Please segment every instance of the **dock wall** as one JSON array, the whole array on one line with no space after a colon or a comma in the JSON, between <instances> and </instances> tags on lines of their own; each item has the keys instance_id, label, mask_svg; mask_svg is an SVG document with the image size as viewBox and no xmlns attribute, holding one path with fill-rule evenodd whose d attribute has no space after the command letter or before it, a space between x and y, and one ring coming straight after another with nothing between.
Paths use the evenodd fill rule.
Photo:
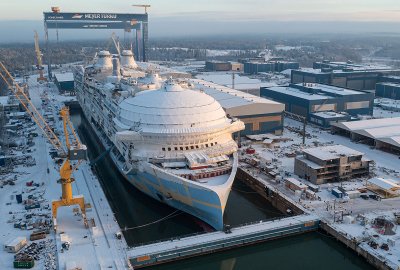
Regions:
<instances>
[{"instance_id":1,"label":"dock wall","mask_svg":"<svg viewBox=\"0 0 400 270\"><path fill-rule=\"evenodd\" d=\"M346 245L349 249L350 248L358 254L365 258L368 262L376 268L382 270L388 270L393 269L393 268L387 265L384 257L380 258L370 253L366 250L361 247L358 242L353 239L349 239L346 234L339 231L334 228L327 223L321 220L320 224L320 228L327 233L331 235L339 241ZM399 268L395 269L399 270Z\"/></svg>"},{"instance_id":2,"label":"dock wall","mask_svg":"<svg viewBox=\"0 0 400 270\"><path fill-rule=\"evenodd\" d=\"M288 214L287 210L291 210L292 215L299 215L304 214L304 210L297 205L293 200L289 198L277 191L273 186L269 184L265 181L257 178L243 168L238 168L237 175L237 179L239 179L259 194L266 199L277 209L284 214Z\"/></svg>"}]
</instances>

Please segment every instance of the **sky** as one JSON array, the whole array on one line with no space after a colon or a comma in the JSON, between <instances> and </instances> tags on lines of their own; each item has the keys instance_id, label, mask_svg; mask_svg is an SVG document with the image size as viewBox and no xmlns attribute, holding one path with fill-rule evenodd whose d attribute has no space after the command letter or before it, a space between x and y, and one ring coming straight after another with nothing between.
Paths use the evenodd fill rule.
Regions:
<instances>
[{"instance_id":1,"label":"sky","mask_svg":"<svg viewBox=\"0 0 400 270\"><path fill-rule=\"evenodd\" d=\"M189 33L193 35L220 34L234 34L240 32L294 32L301 31L318 32L365 31L400 32L400 0L197 0L193 1L183 0L149 0L143 1L113 0L0 0L0 41L4 40L4 36L8 36L10 41L21 38L33 28L40 28L39 33L43 28L41 23L43 11L50 11L50 6L59 6L63 12L143 12L142 8L132 7L131 4L150 4L149 14L150 36L186 35Z\"/></svg>"}]
</instances>

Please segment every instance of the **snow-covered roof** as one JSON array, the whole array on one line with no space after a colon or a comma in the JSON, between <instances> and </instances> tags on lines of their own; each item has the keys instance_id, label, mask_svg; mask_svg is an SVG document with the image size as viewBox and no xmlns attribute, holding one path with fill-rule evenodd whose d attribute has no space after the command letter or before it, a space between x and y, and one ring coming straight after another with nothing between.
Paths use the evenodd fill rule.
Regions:
<instances>
[{"instance_id":1,"label":"snow-covered roof","mask_svg":"<svg viewBox=\"0 0 400 270\"><path fill-rule=\"evenodd\" d=\"M329 111L324 111L322 112L317 112L310 114L316 116L323 118L328 118L326 119L332 118L336 118L349 116L346 114L340 113Z\"/></svg>"},{"instance_id":2,"label":"snow-covered roof","mask_svg":"<svg viewBox=\"0 0 400 270\"><path fill-rule=\"evenodd\" d=\"M335 86L327 85L316 83L306 83L304 86L303 83L298 83L300 84L296 84L296 86L305 87L305 88L319 90L326 93L329 93L341 96L350 95L358 95L365 94L365 92L353 90L345 88Z\"/></svg>"},{"instance_id":3,"label":"snow-covered roof","mask_svg":"<svg viewBox=\"0 0 400 270\"><path fill-rule=\"evenodd\" d=\"M392 180L380 178L373 178L368 180L368 183L372 184L379 187L380 188L386 190L392 190L392 191L400 189L400 185L396 183Z\"/></svg>"},{"instance_id":4,"label":"snow-covered roof","mask_svg":"<svg viewBox=\"0 0 400 270\"><path fill-rule=\"evenodd\" d=\"M400 117L397 117L393 118L388 118L374 119L355 121L336 123L332 125L334 125L345 129L350 131L354 131L363 129L376 128L382 127L399 126L400 124Z\"/></svg>"},{"instance_id":5,"label":"snow-covered roof","mask_svg":"<svg viewBox=\"0 0 400 270\"><path fill-rule=\"evenodd\" d=\"M324 146L312 148L304 149L303 152L315 157L321 160L329 160L336 159L341 156L357 156L364 155L364 153L355 150L350 148L343 145L331 145L327 146Z\"/></svg>"},{"instance_id":6,"label":"snow-covered roof","mask_svg":"<svg viewBox=\"0 0 400 270\"><path fill-rule=\"evenodd\" d=\"M304 163L309 167L316 170L318 169L322 169L323 167L314 162L303 157L298 157L295 159L299 160Z\"/></svg>"},{"instance_id":7,"label":"snow-covered roof","mask_svg":"<svg viewBox=\"0 0 400 270\"><path fill-rule=\"evenodd\" d=\"M250 94L237 90L210 82L199 79L191 79L190 81L200 90L211 96L217 100L227 112L233 116L244 115L260 114L276 112L277 113L284 111L284 104L264 98Z\"/></svg>"},{"instance_id":8,"label":"snow-covered roof","mask_svg":"<svg viewBox=\"0 0 400 270\"><path fill-rule=\"evenodd\" d=\"M380 82L382 83L378 83L376 84L387 86L391 86L400 88L400 84L399 83L387 82Z\"/></svg>"},{"instance_id":9,"label":"snow-covered roof","mask_svg":"<svg viewBox=\"0 0 400 270\"><path fill-rule=\"evenodd\" d=\"M281 93L288 95L297 97L308 100L325 100L332 99L334 98L329 96L318 94L314 94L303 91L300 90L292 87L288 87L276 86L274 87L269 87L267 88L268 90L276 92Z\"/></svg>"},{"instance_id":10,"label":"snow-covered roof","mask_svg":"<svg viewBox=\"0 0 400 270\"><path fill-rule=\"evenodd\" d=\"M74 81L73 73L72 72L69 72L65 73L55 73L54 75L57 81L60 82Z\"/></svg>"},{"instance_id":11,"label":"snow-covered roof","mask_svg":"<svg viewBox=\"0 0 400 270\"><path fill-rule=\"evenodd\" d=\"M0 96L0 105L4 105L3 106L7 105L9 100L9 96Z\"/></svg>"},{"instance_id":12,"label":"snow-covered roof","mask_svg":"<svg viewBox=\"0 0 400 270\"><path fill-rule=\"evenodd\" d=\"M355 121L335 123L332 123L332 126L352 132L361 135L380 141L399 147L400 147L400 117L393 118L386 118Z\"/></svg>"}]
</instances>

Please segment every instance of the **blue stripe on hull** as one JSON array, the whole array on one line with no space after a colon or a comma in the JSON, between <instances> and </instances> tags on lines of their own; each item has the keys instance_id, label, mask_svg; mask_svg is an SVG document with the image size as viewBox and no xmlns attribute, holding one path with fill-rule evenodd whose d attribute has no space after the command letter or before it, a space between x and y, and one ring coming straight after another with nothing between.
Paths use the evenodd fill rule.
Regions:
<instances>
[{"instance_id":1,"label":"blue stripe on hull","mask_svg":"<svg viewBox=\"0 0 400 270\"><path fill-rule=\"evenodd\" d=\"M203 189L192 186L188 186L187 191L181 183L156 178L155 176L145 172L141 172L135 175L127 175L128 181L141 191L155 199L161 202L188 213L204 221L217 230L223 230L223 211L221 210L219 198L217 194L211 190ZM172 194L176 193L190 201L190 205L174 198L167 198L162 190L168 191Z\"/></svg>"}]
</instances>

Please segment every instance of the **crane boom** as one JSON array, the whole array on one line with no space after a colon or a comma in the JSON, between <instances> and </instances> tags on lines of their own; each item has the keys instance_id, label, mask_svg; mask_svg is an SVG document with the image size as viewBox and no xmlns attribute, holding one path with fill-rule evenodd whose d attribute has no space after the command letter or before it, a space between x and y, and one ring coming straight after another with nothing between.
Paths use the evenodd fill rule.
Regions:
<instances>
[{"instance_id":1,"label":"crane boom","mask_svg":"<svg viewBox=\"0 0 400 270\"><path fill-rule=\"evenodd\" d=\"M6 83L15 95L24 108L43 132L48 139L51 144L58 150L63 152L64 155L66 152L63 148L61 142L52 129L47 123L42 116L37 110L35 106L32 103L29 98L21 87L16 83L14 79L5 67L1 61L0 64L0 76Z\"/></svg>"},{"instance_id":2,"label":"crane boom","mask_svg":"<svg viewBox=\"0 0 400 270\"><path fill-rule=\"evenodd\" d=\"M60 112L63 122L66 149L65 151L60 140L36 108L24 91L16 82L4 65L0 61L0 76L6 83L11 90L35 122L44 133L50 142L57 150L62 151L64 161L61 166L59 171L62 190L62 194L61 199L52 201L52 214L54 219L56 219L58 208L63 206L80 205L81 210L85 226L87 227L88 225L86 217L86 206L83 196L74 197L72 191L72 184L75 180L72 176L72 174L86 157L86 146L81 144L77 135L70 121L68 107L63 107ZM69 128L74 138L74 140L71 144L69 136L68 128ZM77 161L75 165L71 164L71 161Z\"/></svg>"},{"instance_id":3,"label":"crane boom","mask_svg":"<svg viewBox=\"0 0 400 270\"><path fill-rule=\"evenodd\" d=\"M135 4L131 6L138 7L143 7L145 10L145 14L147 14L147 8L149 8L152 6L148 4Z\"/></svg>"},{"instance_id":4,"label":"crane boom","mask_svg":"<svg viewBox=\"0 0 400 270\"><path fill-rule=\"evenodd\" d=\"M37 61L37 67L39 71L39 76L37 80L40 81L46 81L46 79L43 74L42 56L39 45L39 39L37 31L33 31L35 32L34 36L35 44L35 50Z\"/></svg>"}]
</instances>

